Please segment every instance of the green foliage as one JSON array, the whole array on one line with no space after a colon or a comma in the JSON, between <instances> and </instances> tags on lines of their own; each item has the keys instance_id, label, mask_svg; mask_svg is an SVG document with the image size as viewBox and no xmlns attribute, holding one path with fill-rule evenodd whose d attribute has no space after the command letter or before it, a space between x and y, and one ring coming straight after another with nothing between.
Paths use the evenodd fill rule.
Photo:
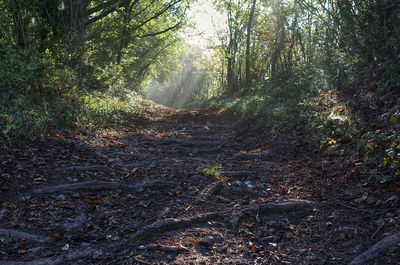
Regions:
<instances>
[{"instance_id":1,"label":"green foliage","mask_svg":"<svg viewBox=\"0 0 400 265\"><path fill-rule=\"evenodd\" d=\"M32 82L35 77L35 65L27 63L22 56L18 54L12 44L5 40L0 40L0 93L10 92L14 97L21 93L25 92L32 88Z\"/></svg>"},{"instance_id":2,"label":"green foliage","mask_svg":"<svg viewBox=\"0 0 400 265\"><path fill-rule=\"evenodd\" d=\"M218 173L218 169L220 168L220 165L216 165L205 168L201 168L196 171L199 172L205 175L206 176L212 177L221 180L225 180L225 178Z\"/></svg>"},{"instance_id":3,"label":"green foliage","mask_svg":"<svg viewBox=\"0 0 400 265\"><path fill-rule=\"evenodd\" d=\"M141 108L142 100L140 96L133 94L126 100L122 100L108 96L94 95L92 94L84 97L84 104L81 113L78 117L78 122L80 126L92 129L103 127L110 127L121 126L122 124L129 123L133 118L141 115Z\"/></svg>"},{"instance_id":4,"label":"green foliage","mask_svg":"<svg viewBox=\"0 0 400 265\"><path fill-rule=\"evenodd\" d=\"M0 11L2 15L0 19L0 138L1 144L11 144L20 143L24 140L46 137L50 132L81 126L93 128L118 125L124 120L129 120L140 112L141 99L138 94L150 72L151 66L159 62L160 58L169 52L171 46L176 42L177 36L174 32L184 23L186 8L191 0L177 1L125 1L120 0L107 2L94 0L86 1L72 0L60 1L52 0L16 1L0 1Z\"/></svg>"}]
</instances>

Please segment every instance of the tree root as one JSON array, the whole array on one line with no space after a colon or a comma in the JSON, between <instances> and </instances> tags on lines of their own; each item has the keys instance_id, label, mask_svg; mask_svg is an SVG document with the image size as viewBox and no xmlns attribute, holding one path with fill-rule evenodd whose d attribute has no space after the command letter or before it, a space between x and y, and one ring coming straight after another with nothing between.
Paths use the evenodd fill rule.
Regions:
<instances>
[{"instance_id":1,"label":"tree root","mask_svg":"<svg viewBox=\"0 0 400 265\"><path fill-rule=\"evenodd\" d=\"M274 203L270 203L263 205L254 205L242 208L238 208L234 210L231 214L230 225L233 227L237 227L241 219L246 215L267 215L272 214L287 213L295 211L307 211L311 210L313 204L311 201L303 200L290 200L286 201L278 202Z\"/></svg>"},{"instance_id":2,"label":"tree root","mask_svg":"<svg viewBox=\"0 0 400 265\"><path fill-rule=\"evenodd\" d=\"M128 185L120 183L106 182L98 182L94 181L77 183L68 184L64 184L36 189L31 192L37 194L62 193L83 191L88 192L94 192L101 191L114 190L114 191L119 189L124 190L129 190L140 191L146 188L151 188L160 187L171 186L175 183L168 181L161 181L158 180L154 181L136 184L132 185Z\"/></svg>"},{"instance_id":3,"label":"tree root","mask_svg":"<svg viewBox=\"0 0 400 265\"><path fill-rule=\"evenodd\" d=\"M133 162L135 163L121 164L115 164L115 166L122 168L130 169L133 168L141 168L149 166L150 162Z\"/></svg>"},{"instance_id":4,"label":"tree root","mask_svg":"<svg viewBox=\"0 0 400 265\"><path fill-rule=\"evenodd\" d=\"M219 147L202 147L198 148L196 145L196 147L192 148L194 147L188 148L190 147L182 147L181 150L185 153L191 153L196 154L205 153L209 154L210 153L217 153L221 151L221 148Z\"/></svg>"},{"instance_id":5,"label":"tree root","mask_svg":"<svg viewBox=\"0 0 400 265\"><path fill-rule=\"evenodd\" d=\"M366 251L362 253L353 259L349 264L350 265L366 264L368 262L376 258L387 251L390 248L398 246L399 243L400 245L400 232L396 233L383 239L375 244Z\"/></svg>"},{"instance_id":6,"label":"tree root","mask_svg":"<svg viewBox=\"0 0 400 265\"><path fill-rule=\"evenodd\" d=\"M140 247L140 249L152 250L159 251L177 253L186 252L190 251L188 249L180 246L170 246L155 244L150 244Z\"/></svg>"},{"instance_id":7,"label":"tree root","mask_svg":"<svg viewBox=\"0 0 400 265\"><path fill-rule=\"evenodd\" d=\"M156 234L159 234L165 232L172 231L188 227L194 224L202 223L223 218L229 216L230 219L235 220L236 224L231 222L231 225L236 226L244 214L262 214L264 215L276 213L284 213L293 211L306 210L311 208L312 202L304 200L291 200L287 201L246 207L241 209L230 210L218 213L209 213L187 218L171 218L157 221L154 223L149 225L138 231L128 238L132 244L139 243ZM236 215L238 218L234 219Z\"/></svg>"},{"instance_id":8,"label":"tree root","mask_svg":"<svg viewBox=\"0 0 400 265\"><path fill-rule=\"evenodd\" d=\"M195 201L194 204L199 204L205 201L206 201L223 186L221 181L217 181L210 184L200 193L198 197Z\"/></svg>"},{"instance_id":9,"label":"tree root","mask_svg":"<svg viewBox=\"0 0 400 265\"><path fill-rule=\"evenodd\" d=\"M257 172L253 171L218 171L218 172L221 176L228 177L241 177L256 176L257 174Z\"/></svg>"},{"instance_id":10,"label":"tree root","mask_svg":"<svg viewBox=\"0 0 400 265\"><path fill-rule=\"evenodd\" d=\"M222 218L224 215L220 213L206 213L208 214L203 214L188 218L173 218L162 220L157 221L154 223L147 226L133 234L129 239L131 243L139 243L144 240L154 235L154 234L158 234L164 232L172 231L187 227L193 224L198 223L203 223L208 221Z\"/></svg>"},{"instance_id":11,"label":"tree root","mask_svg":"<svg viewBox=\"0 0 400 265\"><path fill-rule=\"evenodd\" d=\"M59 171L63 172L68 171L79 171L77 172L86 171L100 171L107 172L111 172L115 171L111 168L106 166L98 165L89 165L85 166L77 166L63 167L55 169L55 171Z\"/></svg>"},{"instance_id":12,"label":"tree root","mask_svg":"<svg viewBox=\"0 0 400 265\"><path fill-rule=\"evenodd\" d=\"M187 139L189 139L193 141L226 141L231 140L234 138L231 136L222 136L224 137L218 136L191 136L191 137Z\"/></svg>"},{"instance_id":13,"label":"tree root","mask_svg":"<svg viewBox=\"0 0 400 265\"><path fill-rule=\"evenodd\" d=\"M192 140L183 140L175 138L168 138L170 139L165 139L160 141L160 144L167 145L171 145L175 144L184 147L204 146L216 146L223 145L226 141L219 139L221 140L214 141L210 141L204 140L200 141Z\"/></svg>"},{"instance_id":14,"label":"tree root","mask_svg":"<svg viewBox=\"0 0 400 265\"><path fill-rule=\"evenodd\" d=\"M149 154L133 153L118 152L115 152L111 153L105 154L110 157L114 157L120 158L122 157L129 158L144 159L149 157L150 156Z\"/></svg>"},{"instance_id":15,"label":"tree root","mask_svg":"<svg viewBox=\"0 0 400 265\"><path fill-rule=\"evenodd\" d=\"M18 240L22 238L28 241L39 243L45 243L50 241L50 238L48 237L44 237L28 233L16 230L8 229L0 229L0 237L2 237L9 238L14 240Z\"/></svg>"},{"instance_id":16,"label":"tree root","mask_svg":"<svg viewBox=\"0 0 400 265\"><path fill-rule=\"evenodd\" d=\"M233 187L229 190L232 192L238 193L241 194L246 194L252 196L260 197L264 196L264 194L258 191L253 190L248 188L240 187Z\"/></svg>"},{"instance_id":17,"label":"tree root","mask_svg":"<svg viewBox=\"0 0 400 265\"><path fill-rule=\"evenodd\" d=\"M291 200L285 201L280 202L264 204L265 205L259 205L246 207L242 210L246 213L258 214L265 215L277 213L285 213L295 211L305 210L309 210L312 208L313 204L311 201L295 199Z\"/></svg>"},{"instance_id":18,"label":"tree root","mask_svg":"<svg viewBox=\"0 0 400 265\"><path fill-rule=\"evenodd\" d=\"M253 159L260 158L258 159L265 158L269 158L273 156L271 153L238 153L233 156L234 159L242 159L244 160L249 159Z\"/></svg>"},{"instance_id":19,"label":"tree root","mask_svg":"<svg viewBox=\"0 0 400 265\"><path fill-rule=\"evenodd\" d=\"M3 265L47 265L52 264L50 265L65 264L70 264L74 261L80 259L87 258L91 256L95 253L95 251L91 249L87 249L85 250L79 250L66 254L65 254L58 256L46 258L39 259L31 261L23 262L2 262Z\"/></svg>"}]
</instances>

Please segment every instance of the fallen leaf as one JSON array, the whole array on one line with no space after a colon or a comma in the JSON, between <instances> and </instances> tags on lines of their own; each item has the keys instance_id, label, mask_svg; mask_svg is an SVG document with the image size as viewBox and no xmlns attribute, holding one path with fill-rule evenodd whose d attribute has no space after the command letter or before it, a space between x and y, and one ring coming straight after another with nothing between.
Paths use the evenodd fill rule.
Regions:
<instances>
[{"instance_id":1,"label":"fallen leaf","mask_svg":"<svg viewBox=\"0 0 400 265\"><path fill-rule=\"evenodd\" d=\"M255 247L254 243L250 242L249 241L249 245L252 251L256 251L256 247Z\"/></svg>"},{"instance_id":2,"label":"fallen leaf","mask_svg":"<svg viewBox=\"0 0 400 265\"><path fill-rule=\"evenodd\" d=\"M69 244L65 244L62 248L62 250L66 251L69 250L70 247Z\"/></svg>"},{"instance_id":3,"label":"fallen leaf","mask_svg":"<svg viewBox=\"0 0 400 265\"><path fill-rule=\"evenodd\" d=\"M382 200L378 200L375 204L374 206L377 207L381 206L383 204Z\"/></svg>"},{"instance_id":4,"label":"fallen leaf","mask_svg":"<svg viewBox=\"0 0 400 265\"><path fill-rule=\"evenodd\" d=\"M308 250L306 249L300 249L299 252L300 254L304 254L308 253Z\"/></svg>"},{"instance_id":5,"label":"fallen leaf","mask_svg":"<svg viewBox=\"0 0 400 265\"><path fill-rule=\"evenodd\" d=\"M8 186L4 186L0 188L0 191L10 191L10 187Z\"/></svg>"},{"instance_id":6,"label":"fallen leaf","mask_svg":"<svg viewBox=\"0 0 400 265\"><path fill-rule=\"evenodd\" d=\"M47 233L51 239L56 241L59 240L63 239L64 237L64 232L59 233L59 235L54 234L49 231L47 231Z\"/></svg>"},{"instance_id":7,"label":"fallen leaf","mask_svg":"<svg viewBox=\"0 0 400 265\"><path fill-rule=\"evenodd\" d=\"M91 204L102 204L103 203L102 200L98 199L93 199L95 200L84 200L84 202Z\"/></svg>"},{"instance_id":8,"label":"fallen leaf","mask_svg":"<svg viewBox=\"0 0 400 265\"><path fill-rule=\"evenodd\" d=\"M126 198L127 201L133 200L135 197L133 195L129 194L128 194Z\"/></svg>"}]
</instances>

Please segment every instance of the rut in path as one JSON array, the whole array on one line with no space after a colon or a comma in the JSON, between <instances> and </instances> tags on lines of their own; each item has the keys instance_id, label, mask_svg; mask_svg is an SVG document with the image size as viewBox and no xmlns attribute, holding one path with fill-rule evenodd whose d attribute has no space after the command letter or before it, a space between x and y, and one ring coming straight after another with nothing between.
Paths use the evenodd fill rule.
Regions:
<instances>
[{"instance_id":1,"label":"rut in path","mask_svg":"<svg viewBox=\"0 0 400 265\"><path fill-rule=\"evenodd\" d=\"M115 131L108 131L86 143L82 141L76 143L67 150L61 145L38 151L41 159L48 162L35 165L35 176L20 184L17 196L4 197L4 203L10 203L2 211L0 235L2 239L0 260L2 264L227 264L312 264L348 262L368 246L361 245L358 249L345 247L348 243L359 244L367 230L360 228L346 228L347 241L341 241L342 233L326 227L325 219L332 215L323 209L330 203L316 200L320 195L315 196L301 185L303 173L310 166L301 163L304 157L296 162L295 143L289 140L284 144L263 143L256 137L251 137L238 131L235 123L216 113L209 112L164 110L163 118L149 125L141 132L125 128ZM333 250L332 245L344 245ZM327 243L327 235L332 242Z\"/></svg>"}]
</instances>

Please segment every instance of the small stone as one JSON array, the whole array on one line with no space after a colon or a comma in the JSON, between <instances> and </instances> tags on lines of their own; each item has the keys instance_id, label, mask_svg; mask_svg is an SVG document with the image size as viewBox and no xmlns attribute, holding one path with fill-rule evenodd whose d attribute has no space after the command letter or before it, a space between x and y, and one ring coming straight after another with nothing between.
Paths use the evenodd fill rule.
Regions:
<instances>
[{"instance_id":1,"label":"small stone","mask_svg":"<svg viewBox=\"0 0 400 265\"><path fill-rule=\"evenodd\" d=\"M36 248L32 248L27 251L27 253L30 257L34 257L37 253L43 249L43 247L34 247Z\"/></svg>"},{"instance_id":2,"label":"small stone","mask_svg":"<svg viewBox=\"0 0 400 265\"><path fill-rule=\"evenodd\" d=\"M253 189L254 187L251 183L250 181L246 181L245 184L249 189Z\"/></svg>"},{"instance_id":3,"label":"small stone","mask_svg":"<svg viewBox=\"0 0 400 265\"><path fill-rule=\"evenodd\" d=\"M278 228L282 227L283 224L281 222L277 221L269 221L267 224L268 227L271 228Z\"/></svg>"},{"instance_id":4,"label":"small stone","mask_svg":"<svg viewBox=\"0 0 400 265\"><path fill-rule=\"evenodd\" d=\"M66 198L63 194L59 194L61 195L56 196L56 199L63 200L67 199Z\"/></svg>"},{"instance_id":5,"label":"small stone","mask_svg":"<svg viewBox=\"0 0 400 265\"><path fill-rule=\"evenodd\" d=\"M212 246L217 242L222 242L223 240L222 236L218 234L214 233L210 233L203 237L200 241L201 244L208 246Z\"/></svg>"},{"instance_id":6,"label":"small stone","mask_svg":"<svg viewBox=\"0 0 400 265\"><path fill-rule=\"evenodd\" d=\"M219 197L218 199L222 202L226 203L230 202L230 200L224 197L220 196Z\"/></svg>"},{"instance_id":7,"label":"small stone","mask_svg":"<svg viewBox=\"0 0 400 265\"><path fill-rule=\"evenodd\" d=\"M260 184L257 184L256 187L257 189L262 190L264 189L264 185Z\"/></svg>"},{"instance_id":8,"label":"small stone","mask_svg":"<svg viewBox=\"0 0 400 265\"><path fill-rule=\"evenodd\" d=\"M126 196L126 200L129 201L135 199L135 197L133 195L129 194Z\"/></svg>"},{"instance_id":9,"label":"small stone","mask_svg":"<svg viewBox=\"0 0 400 265\"><path fill-rule=\"evenodd\" d=\"M338 235L340 239L344 239L343 240L347 239L352 238L356 235L361 233L363 231L361 228L354 226L344 226L346 227L341 227L334 230L334 233Z\"/></svg>"},{"instance_id":10,"label":"small stone","mask_svg":"<svg viewBox=\"0 0 400 265\"><path fill-rule=\"evenodd\" d=\"M204 176L200 175L194 175L189 178L193 181L199 181L204 179Z\"/></svg>"},{"instance_id":11,"label":"small stone","mask_svg":"<svg viewBox=\"0 0 400 265\"><path fill-rule=\"evenodd\" d=\"M93 257L94 259L98 259L102 257L103 257L103 252L99 250L98 250L94 252Z\"/></svg>"},{"instance_id":12,"label":"small stone","mask_svg":"<svg viewBox=\"0 0 400 265\"><path fill-rule=\"evenodd\" d=\"M260 242L263 243L269 243L271 242L276 243L280 241L281 239L280 237L276 235L272 235L272 236L265 237L260 239Z\"/></svg>"},{"instance_id":13,"label":"small stone","mask_svg":"<svg viewBox=\"0 0 400 265\"><path fill-rule=\"evenodd\" d=\"M395 207L393 208L397 207L399 199L399 197L397 195L393 195L384 202L385 205L388 204L392 207Z\"/></svg>"}]
</instances>

